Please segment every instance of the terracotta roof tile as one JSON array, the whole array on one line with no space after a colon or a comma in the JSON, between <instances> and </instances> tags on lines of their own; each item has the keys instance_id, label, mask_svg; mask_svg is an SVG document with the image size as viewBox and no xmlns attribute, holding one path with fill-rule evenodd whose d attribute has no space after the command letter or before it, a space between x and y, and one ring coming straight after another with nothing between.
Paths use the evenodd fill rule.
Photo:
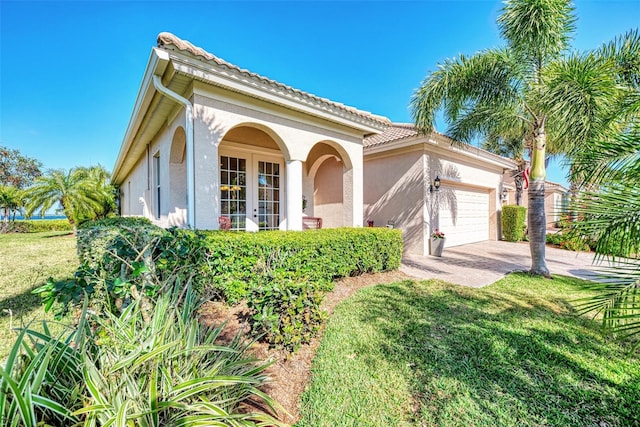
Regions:
<instances>
[{"instance_id":1,"label":"terracotta roof tile","mask_svg":"<svg viewBox=\"0 0 640 427\"><path fill-rule=\"evenodd\" d=\"M365 148L373 147L385 144L391 142L411 137L417 136L418 132L413 124L405 123L393 123L379 134L366 137L363 142Z\"/></svg>"},{"instance_id":2,"label":"terracotta roof tile","mask_svg":"<svg viewBox=\"0 0 640 427\"><path fill-rule=\"evenodd\" d=\"M171 33L167 32L163 32L158 35L157 40L158 47L164 48L172 45L179 50L183 52L187 52L195 56L202 57L219 65L249 78L256 79L262 82L285 92L307 99L365 118L374 122L379 126L389 125L391 123L388 118L357 109L346 105L299 90L245 69L239 67L224 60L185 40L183 40Z\"/></svg>"}]
</instances>

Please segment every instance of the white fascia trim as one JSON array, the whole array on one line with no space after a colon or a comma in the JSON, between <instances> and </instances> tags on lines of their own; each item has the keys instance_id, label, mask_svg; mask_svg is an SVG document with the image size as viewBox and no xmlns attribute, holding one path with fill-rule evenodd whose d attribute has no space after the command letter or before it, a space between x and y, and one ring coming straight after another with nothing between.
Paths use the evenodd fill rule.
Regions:
<instances>
[{"instance_id":1,"label":"white fascia trim","mask_svg":"<svg viewBox=\"0 0 640 427\"><path fill-rule=\"evenodd\" d=\"M447 142L440 142L431 137L419 136L412 137L364 149L364 157L370 155L383 152L422 144L431 148L428 149L441 153L451 155L458 154L470 159L502 168L511 169L516 169L517 165L514 161L486 152L480 148L469 145L465 148L459 148Z\"/></svg>"},{"instance_id":2,"label":"white fascia trim","mask_svg":"<svg viewBox=\"0 0 640 427\"><path fill-rule=\"evenodd\" d=\"M358 144L362 147L362 132L357 130L352 127L340 125L341 127L335 126L335 121L331 122L333 126L330 127L323 123L323 120L315 116L307 116L300 112L295 112L299 115L290 117L278 113L268 109L261 108L254 102L252 103L239 98L237 95L248 96L237 92L231 92L223 88L216 87L218 93L213 92L210 86L206 88L207 83L203 82L197 82L200 83L193 86L193 94L206 98L213 99L220 101L233 106L239 106L258 113L267 114L271 116L278 117L312 126L322 133L330 132L329 136L334 139ZM358 141L352 141L344 138L353 138ZM278 105L278 108L287 108ZM256 98L250 97L251 101ZM232 94L237 94L234 98ZM261 100L263 103L268 101Z\"/></svg>"},{"instance_id":3,"label":"white fascia trim","mask_svg":"<svg viewBox=\"0 0 640 427\"><path fill-rule=\"evenodd\" d=\"M216 66L208 62L195 63L181 55L174 53L172 57L174 68L178 73L233 91L279 105L349 127L357 129L366 134L378 134L389 124L384 123L373 118L362 117L348 111L337 109L332 109L326 104L319 102L314 102L311 98L307 100L298 96L292 91L285 94L280 90L256 79L249 80L244 76L239 75L232 70L222 66Z\"/></svg>"},{"instance_id":4,"label":"white fascia trim","mask_svg":"<svg viewBox=\"0 0 640 427\"><path fill-rule=\"evenodd\" d=\"M169 57L168 52L157 48L153 48L149 58L142 82L137 95L133 110L112 174L112 181L117 184L123 163L135 140L136 135L144 118L144 112L151 101L155 92L152 80L154 75L162 76L169 62Z\"/></svg>"}]
</instances>

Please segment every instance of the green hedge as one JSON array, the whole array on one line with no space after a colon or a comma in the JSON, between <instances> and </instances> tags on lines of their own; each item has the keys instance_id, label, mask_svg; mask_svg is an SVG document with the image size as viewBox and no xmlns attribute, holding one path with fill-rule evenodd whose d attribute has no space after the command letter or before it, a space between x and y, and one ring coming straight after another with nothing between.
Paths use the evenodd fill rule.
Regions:
<instances>
[{"instance_id":1,"label":"green hedge","mask_svg":"<svg viewBox=\"0 0 640 427\"><path fill-rule=\"evenodd\" d=\"M56 219L52 220L17 220L8 222L3 228L5 232L22 233L31 233L53 231L72 231L72 227L68 220L64 219Z\"/></svg>"},{"instance_id":2,"label":"green hedge","mask_svg":"<svg viewBox=\"0 0 640 427\"><path fill-rule=\"evenodd\" d=\"M277 231L256 233L216 232L206 232L207 240L206 245L211 256L212 268L215 273L211 286L211 290L225 300L233 303L245 297L248 290L260 282L260 276L267 275L287 274L294 279L310 280L321 285L325 284L329 287L333 279L357 275L368 272L376 272L397 269L401 260L403 244L401 231L382 228L339 228L300 232L287 232Z\"/></svg>"},{"instance_id":3,"label":"green hedge","mask_svg":"<svg viewBox=\"0 0 640 427\"><path fill-rule=\"evenodd\" d=\"M524 238L525 223L526 215L526 208L522 206L510 205L505 205L502 208L501 224L502 222L502 232L504 240L514 242L522 241Z\"/></svg>"},{"instance_id":4,"label":"green hedge","mask_svg":"<svg viewBox=\"0 0 640 427\"><path fill-rule=\"evenodd\" d=\"M91 306L98 310L118 311L137 295L142 294L152 299L169 283L181 282L182 286L190 285L204 296L234 304L246 298L252 311L254 331L266 336L271 343L291 349L308 340L318 329L322 316L320 305L324 292L333 288L333 279L366 273L397 269L401 261L403 242L400 230L381 228L348 228L293 232L276 231L255 233L172 229L164 230L138 218L116 218L81 227L78 231L78 254L81 264L74 281L63 283L50 282L37 290L48 308L55 302L63 304L59 314L63 314L79 302L85 293L91 296Z\"/></svg>"}]
</instances>

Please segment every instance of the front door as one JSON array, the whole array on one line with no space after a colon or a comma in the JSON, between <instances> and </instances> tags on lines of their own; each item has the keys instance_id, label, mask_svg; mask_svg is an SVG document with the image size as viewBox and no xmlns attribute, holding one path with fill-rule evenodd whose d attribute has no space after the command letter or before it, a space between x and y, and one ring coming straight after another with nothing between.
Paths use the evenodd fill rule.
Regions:
<instances>
[{"instance_id":1,"label":"front door","mask_svg":"<svg viewBox=\"0 0 640 427\"><path fill-rule=\"evenodd\" d=\"M274 230L279 229L280 221L280 198L281 188L280 163L261 160L257 160L256 168L257 170L257 202L254 211L254 218L257 222L259 230Z\"/></svg>"},{"instance_id":2,"label":"front door","mask_svg":"<svg viewBox=\"0 0 640 427\"><path fill-rule=\"evenodd\" d=\"M220 156L220 216L226 221L230 221L230 230L244 230L249 231L276 230L280 228L283 197L282 179L283 167L281 160L256 154L243 154L224 155Z\"/></svg>"}]
</instances>

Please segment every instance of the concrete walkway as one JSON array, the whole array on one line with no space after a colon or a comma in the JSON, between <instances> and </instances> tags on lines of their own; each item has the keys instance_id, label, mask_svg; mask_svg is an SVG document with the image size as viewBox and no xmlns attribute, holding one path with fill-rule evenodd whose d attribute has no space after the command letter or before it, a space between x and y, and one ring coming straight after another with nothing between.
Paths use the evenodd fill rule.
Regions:
<instances>
[{"instance_id":1,"label":"concrete walkway","mask_svg":"<svg viewBox=\"0 0 640 427\"><path fill-rule=\"evenodd\" d=\"M410 255L404 255L400 270L409 275L421 279L437 278L452 283L473 287L481 287L495 282L509 272L527 270L531 267L529 244L524 242L516 243L500 241L486 241L472 244L458 246L444 249L442 257ZM575 252L553 248L547 246L546 251L547 265L552 275L567 275L592 280L596 278L595 270L604 267L591 264L594 258L593 253Z\"/></svg>"}]
</instances>

